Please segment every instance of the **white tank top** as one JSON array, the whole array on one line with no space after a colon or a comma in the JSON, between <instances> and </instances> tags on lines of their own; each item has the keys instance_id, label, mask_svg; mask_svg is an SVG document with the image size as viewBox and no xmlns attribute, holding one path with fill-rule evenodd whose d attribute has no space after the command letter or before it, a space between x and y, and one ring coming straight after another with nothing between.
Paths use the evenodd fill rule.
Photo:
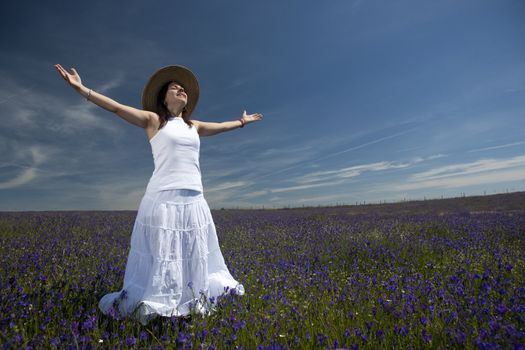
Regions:
<instances>
[{"instance_id":1,"label":"white tank top","mask_svg":"<svg viewBox=\"0 0 525 350\"><path fill-rule=\"evenodd\" d=\"M154 162L155 168L147 186L146 192L154 192L171 189L191 189L203 192L199 161L200 141L199 135L195 126L190 127L184 121L182 117L175 117L171 116L166 123L153 137L150 141Z\"/></svg>"}]
</instances>

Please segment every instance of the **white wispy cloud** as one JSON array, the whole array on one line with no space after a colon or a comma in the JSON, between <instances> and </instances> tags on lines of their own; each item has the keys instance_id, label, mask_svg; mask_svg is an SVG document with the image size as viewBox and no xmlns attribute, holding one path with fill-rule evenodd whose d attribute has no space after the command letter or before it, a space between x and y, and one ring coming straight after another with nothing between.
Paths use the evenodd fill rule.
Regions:
<instances>
[{"instance_id":1,"label":"white wispy cloud","mask_svg":"<svg viewBox=\"0 0 525 350\"><path fill-rule=\"evenodd\" d=\"M525 156L518 156L513 158L501 159L482 159L474 162L459 164L454 164L440 167L412 175L412 179L416 181L432 180L450 177L462 176L470 174L510 168L525 166Z\"/></svg>"},{"instance_id":2,"label":"white wispy cloud","mask_svg":"<svg viewBox=\"0 0 525 350\"><path fill-rule=\"evenodd\" d=\"M479 152L483 151L492 150L498 149L511 147L519 145L525 144L525 141L519 141L521 142L516 142L510 143L494 146L482 148L480 148L467 151L470 153L475 152Z\"/></svg>"},{"instance_id":3,"label":"white wispy cloud","mask_svg":"<svg viewBox=\"0 0 525 350\"><path fill-rule=\"evenodd\" d=\"M302 145L297 147L277 148L271 148L263 150L259 152L258 156L263 157L267 157L280 156L284 155L289 156L290 152L292 154L305 152L314 148L310 145Z\"/></svg>"},{"instance_id":4,"label":"white wispy cloud","mask_svg":"<svg viewBox=\"0 0 525 350\"><path fill-rule=\"evenodd\" d=\"M33 180L36 176L36 169L33 167L29 167L15 177L11 179L6 181L0 182L0 189L8 189L17 187L25 184Z\"/></svg>"},{"instance_id":5,"label":"white wispy cloud","mask_svg":"<svg viewBox=\"0 0 525 350\"><path fill-rule=\"evenodd\" d=\"M61 145L69 141L74 142L76 137L81 134L85 135L88 131L104 130L114 135L122 133L122 128L95 113L95 109L100 108L78 96L78 102L73 104L34 85L27 87L21 84L8 76L0 82L1 114L10 118L2 118L5 136L0 144L0 149L5 157L0 167L12 169L5 175L16 173L9 178L3 177L0 183L0 189L12 189L46 179L81 174L88 172L75 169L76 159L72 159L71 153ZM123 78L121 74L95 88L100 91L105 91L120 86ZM74 153L80 157L85 153L90 152L87 141ZM21 169L17 174L13 169L15 168ZM65 83L65 89L72 89Z\"/></svg>"},{"instance_id":6,"label":"white wispy cloud","mask_svg":"<svg viewBox=\"0 0 525 350\"><path fill-rule=\"evenodd\" d=\"M232 181L228 182L223 182L217 185L213 186L210 187L205 190L208 192L218 192L230 189L248 185L252 183L250 183L246 181Z\"/></svg>"},{"instance_id":7,"label":"white wispy cloud","mask_svg":"<svg viewBox=\"0 0 525 350\"><path fill-rule=\"evenodd\" d=\"M48 131L64 135L72 135L83 133L89 129L100 129L112 133L122 132L116 123L98 114L100 108L91 102L87 101L65 83L64 88L71 90L72 99L65 99L44 91L38 87L28 88L13 79L6 77L0 84L0 92L11 91L10 95L1 99L4 103L0 104L2 114L11 116L4 120L4 128L9 129L17 129L22 126L31 131ZM123 78L118 77L95 88L102 91L118 86ZM71 104L71 100L76 101Z\"/></svg>"},{"instance_id":8,"label":"white wispy cloud","mask_svg":"<svg viewBox=\"0 0 525 350\"><path fill-rule=\"evenodd\" d=\"M382 137L366 142L360 144L349 148L344 149L340 151L332 152L312 159L309 155L306 160L298 161L294 161L293 165L278 169L279 170L264 174L257 175L251 179L259 179L280 174L289 170L294 169L305 164L306 162L310 165L320 160L325 160L339 155L348 152L353 151L364 148L371 145L406 134L412 131L417 128L413 128Z\"/></svg>"},{"instance_id":9,"label":"white wispy cloud","mask_svg":"<svg viewBox=\"0 0 525 350\"><path fill-rule=\"evenodd\" d=\"M28 149L29 153L27 156L30 157L31 164L27 166L15 164L15 166L23 169L22 171L13 177L7 180L0 182L0 189L9 189L18 187L28 183L36 179L40 171L39 166L47 160L49 156L49 154L44 147L32 146ZM0 165L1 167L14 166L10 163L4 163Z\"/></svg>"},{"instance_id":10,"label":"white wispy cloud","mask_svg":"<svg viewBox=\"0 0 525 350\"><path fill-rule=\"evenodd\" d=\"M311 173L294 179L297 183L308 183L322 181L328 181L335 178L349 178L356 177L367 171L378 171L391 169L396 168L403 168L407 167L411 165L410 163L400 163L388 162L382 161L384 162L379 162L354 166L340 169L325 171L320 171Z\"/></svg>"},{"instance_id":11,"label":"white wispy cloud","mask_svg":"<svg viewBox=\"0 0 525 350\"><path fill-rule=\"evenodd\" d=\"M141 198L142 198L145 192L145 185L136 179L117 179L119 178L100 184L81 189L83 193L91 192L94 197L94 205L98 208L106 210L115 210L115 208L119 208L121 210L138 210Z\"/></svg>"},{"instance_id":12,"label":"white wispy cloud","mask_svg":"<svg viewBox=\"0 0 525 350\"><path fill-rule=\"evenodd\" d=\"M397 185L393 185L390 189L403 191L404 190L412 190L428 188L455 188L494 183L501 183L509 181L519 181L525 179L525 168L518 168L520 169L505 170L494 172L453 177L431 180L427 180Z\"/></svg>"},{"instance_id":13,"label":"white wispy cloud","mask_svg":"<svg viewBox=\"0 0 525 350\"><path fill-rule=\"evenodd\" d=\"M364 164L337 169L322 171L318 171L287 179L290 182L295 183L295 185L282 187L275 187L260 191L255 191L237 195L245 198L252 198L273 193L279 193L300 190L305 190L315 188L333 186L348 183L349 179L357 177L366 172L376 172L394 169L408 168L422 162L439 158L446 157L442 154L438 154L425 157L416 157L408 161L402 162L392 162L386 161Z\"/></svg>"},{"instance_id":14,"label":"white wispy cloud","mask_svg":"<svg viewBox=\"0 0 525 350\"><path fill-rule=\"evenodd\" d=\"M125 74L121 71L120 71L116 73L116 76L109 80L95 87L94 90L104 93L106 93L111 90L120 87L125 80Z\"/></svg>"},{"instance_id":15,"label":"white wispy cloud","mask_svg":"<svg viewBox=\"0 0 525 350\"><path fill-rule=\"evenodd\" d=\"M314 172L295 178L294 181L298 183L308 183L322 181L328 181L340 178L350 178L360 176L362 173L370 171L382 171L392 169L396 169L407 168L424 161L445 157L443 154L439 154L426 157L416 157L408 161L402 162L388 161L384 161L359 165L337 169L331 170Z\"/></svg>"},{"instance_id":16,"label":"white wispy cloud","mask_svg":"<svg viewBox=\"0 0 525 350\"><path fill-rule=\"evenodd\" d=\"M325 202L336 201L342 201L348 203L353 197L348 193L335 193L337 194L327 195L316 196L308 197L303 197L295 200L295 202L300 203L314 203L316 204Z\"/></svg>"},{"instance_id":17,"label":"white wispy cloud","mask_svg":"<svg viewBox=\"0 0 525 350\"><path fill-rule=\"evenodd\" d=\"M381 190L394 191L400 191L439 187L446 188L453 188L500 182L525 180L525 155L510 158L500 159L483 159L469 163L455 164L440 167L414 174L408 178L406 182L390 184Z\"/></svg>"},{"instance_id":18,"label":"white wispy cloud","mask_svg":"<svg viewBox=\"0 0 525 350\"><path fill-rule=\"evenodd\" d=\"M270 192L275 193L285 192L298 190L302 190L314 188L319 187L333 186L347 182L348 181L342 180L338 180L340 181L328 181L320 183L313 184L309 184L293 186L277 188L273 188L269 190Z\"/></svg>"},{"instance_id":19,"label":"white wispy cloud","mask_svg":"<svg viewBox=\"0 0 525 350\"><path fill-rule=\"evenodd\" d=\"M272 192L269 190L258 190L260 191L256 191L245 193L242 196L245 198L249 198L258 197L264 195L270 194Z\"/></svg>"}]
</instances>

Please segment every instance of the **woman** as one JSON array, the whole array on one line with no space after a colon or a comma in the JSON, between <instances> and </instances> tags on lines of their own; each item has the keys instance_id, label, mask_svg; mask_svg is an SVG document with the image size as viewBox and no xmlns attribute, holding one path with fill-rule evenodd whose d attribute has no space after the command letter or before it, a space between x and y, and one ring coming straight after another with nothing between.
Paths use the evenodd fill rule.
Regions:
<instances>
[{"instance_id":1,"label":"woman","mask_svg":"<svg viewBox=\"0 0 525 350\"><path fill-rule=\"evenodd\" d=\"M209 136L235 129L262 119L262 114L244 114L239 120L216 123L189 119L199 99L199 87L197 79L190 70L182 66L174 65L161 68L150 77L142 93L142 110L121 104L84 86L78 73L73 67L70 73L57 63L56 68L62 77L78 92L88 100L133 124L145 129L153 153L155 168L139 206L131 237L131 241L122 290L104 295L98 304L103 313L123 317L133 317L144 325L157 316L188 316L192 309L203 315L213 309L213 299L226 292L244 295L244 287L232 277L226 265L219 246L214 222L203 192L199 162L200 136Z\"/></svg>"}]
</instances>

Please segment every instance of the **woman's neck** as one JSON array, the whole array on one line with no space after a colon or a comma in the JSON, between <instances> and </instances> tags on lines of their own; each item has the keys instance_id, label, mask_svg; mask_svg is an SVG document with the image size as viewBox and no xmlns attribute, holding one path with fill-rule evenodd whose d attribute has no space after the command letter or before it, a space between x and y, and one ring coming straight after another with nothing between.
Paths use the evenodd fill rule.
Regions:
<instances>
[{"instance_id":1,"label":"woman's neck","mask_svg":"<svg viewBox=\"0 0 525 350\"><path fill-rule=\"evenodd\" d=\"M181 117L182 119L182 110L175 110L177 111L168 110L168 116L173 117Z\"/></svg>"}]
</instances>

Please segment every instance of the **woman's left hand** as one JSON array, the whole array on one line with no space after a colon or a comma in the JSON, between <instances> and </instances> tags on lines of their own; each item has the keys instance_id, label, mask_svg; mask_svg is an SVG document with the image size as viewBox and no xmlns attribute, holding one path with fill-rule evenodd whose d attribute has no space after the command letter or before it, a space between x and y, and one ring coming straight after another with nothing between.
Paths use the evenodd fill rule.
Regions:
<instances>
[{"instance_id":1,"label":"woman's left hand","mask_svg":"<svg viewBox=\"0 0 525 350\"><path fill-rule=\"evenodd\" d=\"M252 114L248 114L247 115L246 110L244 110L242 118L246 124L253 122L258 121L263 119L263 115L259 113Z\"/></svg>"}]
</instances>

